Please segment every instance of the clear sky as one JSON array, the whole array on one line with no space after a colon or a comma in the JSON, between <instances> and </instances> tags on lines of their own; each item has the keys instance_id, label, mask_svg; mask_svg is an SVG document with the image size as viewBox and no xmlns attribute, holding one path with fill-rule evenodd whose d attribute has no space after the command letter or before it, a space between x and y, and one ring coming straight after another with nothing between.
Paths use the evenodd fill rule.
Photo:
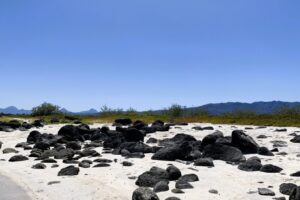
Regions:
<instances>
[{"instance_id":1,"label":"clear sky","mask_svg":"<svg viewBox=\"0 0 300 200\"><path fill-rule=\"evenodd\" d=\"M195 106L209 103L233 101L245 102L278 100L289 101L300 101L300 0L151 0L51 0L47 1L35 0L0 0L0 82L1 86L0 107L14 106L29 109L45 101L54 103L73 111L77 111L93 108L99 109L103 105L126 108L133 107L139 110L163 108L173 103L177 103L188 106Z\"/></svg>"}]
</instances>

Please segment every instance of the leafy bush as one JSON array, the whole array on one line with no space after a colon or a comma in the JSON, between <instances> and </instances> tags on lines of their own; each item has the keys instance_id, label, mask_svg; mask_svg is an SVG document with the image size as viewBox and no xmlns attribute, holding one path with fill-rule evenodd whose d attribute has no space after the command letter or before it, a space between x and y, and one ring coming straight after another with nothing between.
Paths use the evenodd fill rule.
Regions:
<instances>
[{"instance_id":1,"label":"leafy bush","mask_svg":"<svg viewBox=\"0 0 300 200\"><path fill-rule=\"evenodd\" d=\"M100 115L109 115L122 114L124 112L123 109L118 108L114 109L109 107L105 105L101 107L100 110Z\"/></svg>"},{"instance_id":2,"label":"leafy bush","mask_svg":"<svg viewBox=\"0 0 300 200\"><path fill-rule=\"evenodd\" d=\"M32 111L32 115L35 116L46 116L51 115L58 114L60 113L59 106L51 104L52 103L46 103L46 102L38 106L33 108Z\"/></svg>"},{"instance_id":3,"label":"leafy bush","mask_svg":"<svg viewBox=\"0 0 300 200\"><path fill-rule=\"evenodd\" d=\"M171 120L175 120L174 119L182 116L184 111L184 107L178 104L173 104L172 106L168 108L166 114L167 112L167 114L170 118Z\"/></svg>"}]
</instances>

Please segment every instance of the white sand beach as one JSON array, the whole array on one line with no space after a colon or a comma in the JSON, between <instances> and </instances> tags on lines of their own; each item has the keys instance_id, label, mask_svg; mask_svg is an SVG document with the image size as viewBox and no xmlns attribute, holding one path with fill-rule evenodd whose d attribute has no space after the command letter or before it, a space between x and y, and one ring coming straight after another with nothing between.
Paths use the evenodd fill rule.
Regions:
<instances>
[{"instance_id":1,"label":"white sand beach","mask_svg":"<svg viewBox=\"0 0 300 200\"><path fill-rule=\"evenodd\" d=\"M165 168L171 163L179 168L183 174L195 173L199 178L199 182L193 182L194 189L184 190L185 194L175 194L170 191L175 187L175 182L169 182L170 190L166 192L157 193L160 199L165 199L168 197L175 196L183 200L197 200L201 199L208 200L269 200L273 198L269 196L260 196L257 192L258 188L269 188L274 191L277 197L284 197L279 191L279 185L283 183L291 183L300 184L300 178L290 177L290 174L300 170L300 157L297 156L300 152L299 144L289 142L291 138L290 134L300 130L299 128L287 128L287 132L273 132L277 127L268 127L264 129L259 129L245 130L245 126L218 125L204 124L190 124L187 126L172 127L169 132L157 132L146 136L145 141L151 137L159 139L170 138L179 133L189 134L200 140L205 136L215 131L212 130L200 131L192 130L192 126L213 126L215 130L219 130L223 132L225 136L231 135L232 130L239 129L244 130L248 135L252 136L259 145L273 149L271 140L280 140L288 142L288 146L279 148L279 152L286 152L288 155L276 155L272 157L263 156L255 154L261 159L263 164L274 164L284 169L281 173L271 174L260 172L247 172L237 169L237 166L228 164L222 161L214 161L215 167L211 168L193 166L193 164L188 165L177 162L151 160L152 154L144 154L147 156L142 159L126 159L118 155L106 154L102 154L102 146L95 149L105 158L113 160L117 158L117 162L113 162L110 167L98 168L80 168L79 175L71 177L61 177L57 176L58 170L69 165L58 161L59 168L50 168L51 164L46 164L48 168L40 170L31 168L33 164L39 163L32 158L27 161L19 162L8 162L9 158L16 154L6 154L0 153L0 159L5 159L0 162L0 175L5 175L25 191L26 194L20 194L22 198L18 196L14 199L27 199L23 196L26 195L33 200L55 200L59 199L70 200L127 200L131 199L133 191L137 188L135 181L127 178L133 176L138 176L149 169L154 166ZM28 134L35 128L28 131L0 132L0 139L3 143L2 150L9 147L14 148L17 143L26 141ZM42 133L51 133L56 134L63 125L48 125L38 130ZM2 186L5 179L0 178L1 188L1 195L9 196L13 189L6 189ZM135 164L130 167L124 167L121 163L126 160ZM18 148L19 154L28 156L30 151L25 151L21 148ZM262 134L268 136L266 139L257 139L256 137ZM218 194L212 194L208 192L212 189L218 190ZM95 124L90 127L100 127L104 124ZM115 129L110 124L107 124L111 129ZM49 185L48 183L55 181L54 184ZM250 157L254 155L246 155L246 157Z\"/></svg>"}]
</instances>

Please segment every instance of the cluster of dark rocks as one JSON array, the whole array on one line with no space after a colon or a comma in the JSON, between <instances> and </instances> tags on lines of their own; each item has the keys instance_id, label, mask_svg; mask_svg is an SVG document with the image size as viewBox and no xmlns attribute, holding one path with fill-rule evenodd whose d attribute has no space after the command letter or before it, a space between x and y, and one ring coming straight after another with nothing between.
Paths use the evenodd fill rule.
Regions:
<instances>
[{"instance_id":1,"label":"cluster of dark rocks","mask_svg":"<svg viewBox=\"0 0 300 200\"><path fill-rule=\"evenodd\" d=\"M267 156L273 156L278 149L269 150L265 147L260 147L254 139L241 130L234 130L230 136L224 136L222 132L216 131L204 137L202 141L198 140L192 136L187 134L178 134L171 138L160 140L151 137L145 144L144 141L146 135L160 131L168 131L173 126L179 125L184 126L188 123L167 124L160 120L155 121L151 125L139 120L134 122L130 119L116 119L114 125L116 129L112 130L108 127L104 126L100 128L90 128L87 124L71 125L65 125L55 134L41 133L35 130L28 135L27 141L16 145L16 148L21 148L30 151L29 157L33 157L38 163L32 166L33 169L43 169L47 168L46 163L51 163L53 168L58 167L57 160L61 160L66 164L71 164L70 166L60 169L57 176L72 176L80 174L80 168L99 167L108 167L118 160L109 160L104 158L100 158L101 154L94 149L98 147L103 147L102 155L109 153L122 156L126 158L144 158L146 154L152 154L152 160L173 161L183 161L186 163L204 167L214 167L214 160L221 160L233 165L237 165L238 169L244 171L260 171L266 173L280 173L283 169L277 166L269 164L263 165L260 159L256 156L246 159L244 155L249 154L257 154ZM200 181L196 174L190 174L182 175L180 170L172 164L166 169L153 167L148 171L143 173L136 179L136 185L140 187L133 194L132 200L154 200L159 199L156 193L160 192L169 191L169 181L176 181L173 193L184 193L184 190L193 188L192 182ZM300 190L298 186L285 185L280 188L283 194L290 195L292 200L300 200ZM21 155L15 155L8 160L11 162L24 161L28 160L28 157ZM12 127L16 129L24 126L13 121L4 126L0 122L0 127ZM273 196L273 193L260 187L259 194ZM193 129L198 131L209 130L214 130L214 127L194 127ZM2 153L18 153L18 150L8 148ZM135 164L125 160L121 165L129 167ZM29 126L38 126L37 121ZM170 196L169 200L178 198ZM297 172L293 176L300 176ZM210 193L217 193L214 189ZM284 130L276 130L281 132Z\"/></svg>"},{"instance_id":2,"label":"cluster of dark rocks","mask_svg":"<svg viewBox=\"0 0 300 200\"><path fill-rule=\"evenodd\" d=\"M11 132L17 130L26 131L32 128L39 128L44 126L42 120L36 120L32 123L22 122L22 123L17 120L12 120L8 122L0 122L0 131L7 132Z\"/></svg>"}]
</instances>

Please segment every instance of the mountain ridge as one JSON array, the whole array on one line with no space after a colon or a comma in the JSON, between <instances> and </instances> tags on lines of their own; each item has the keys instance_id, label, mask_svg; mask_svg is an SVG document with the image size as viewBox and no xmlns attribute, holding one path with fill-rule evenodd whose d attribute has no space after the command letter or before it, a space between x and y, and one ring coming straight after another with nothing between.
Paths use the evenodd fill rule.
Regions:
<instances>
[{"instance_id":1,"label":"mountain ridge","mask_svg":"<svg viewBox=\"0 0 300 200\"><path fill-rule=\"evenodd\" d=\"M236 102L214 103L206 104L201 106L191 107L187 107L184 112L191 112L196 113L201 111L205 111L213 115L219 115L236 111L253 112L260 114L270 114L275 112L283 108L291 108L300 107L300 102L295 102L275 101L259 101L251 103ZM18 108L14 106L10 106L6 108L0 109L0 113L7 114L24 114L26 115L31 114L31 110L22 109L18 109ZM95 115L100 112L93 108L85 111L75 112L70 111L65 108L61 108L60 111L65 114L84 115ZM156 110L157 114L163 110Z\"/></svg>"}]
</instances>

